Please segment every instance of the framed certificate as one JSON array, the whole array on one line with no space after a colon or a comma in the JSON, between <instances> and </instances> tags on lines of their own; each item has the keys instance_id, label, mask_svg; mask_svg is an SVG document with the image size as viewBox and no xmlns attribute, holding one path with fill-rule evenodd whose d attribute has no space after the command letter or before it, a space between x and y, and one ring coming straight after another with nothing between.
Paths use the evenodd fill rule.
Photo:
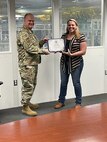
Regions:
<instances>
[{"instance_id":1,"label":"framed certificate","mask_svg":"<svg viewBox=\"0 0 107 142\"><path fill-rule=\"evenodd\" d=\"M57 52L65 50L64 49L64 40L60 38L55 38L57 39L49 39L48 42L48 48L50 52Z\"/></svg>"}]
</instances>

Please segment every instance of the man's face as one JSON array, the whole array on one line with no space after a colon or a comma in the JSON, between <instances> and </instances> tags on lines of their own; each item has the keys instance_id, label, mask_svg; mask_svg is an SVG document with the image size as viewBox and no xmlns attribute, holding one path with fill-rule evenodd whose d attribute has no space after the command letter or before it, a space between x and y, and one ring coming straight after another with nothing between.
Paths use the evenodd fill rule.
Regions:
<instances>
[{"instance_id":1,"label":"man's face","mask_svg":"<svg viewBox=\"0 0 107 142\"><path fill-rule=\"evenodd\" d=\"M29 29L32 29L34 26L34 16L32 15L27 15L24 20L24 26Z\"/></svg>"}]
</instances>

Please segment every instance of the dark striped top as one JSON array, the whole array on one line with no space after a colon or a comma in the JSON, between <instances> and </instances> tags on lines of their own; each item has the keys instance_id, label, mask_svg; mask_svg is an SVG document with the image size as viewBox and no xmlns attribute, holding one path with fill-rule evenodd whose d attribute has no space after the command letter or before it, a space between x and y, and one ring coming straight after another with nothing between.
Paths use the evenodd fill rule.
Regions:
<instances>
[{"instance_id":1,"label":"dark striped top","mask_svg":"<svg viewBox=\"0 0 107 142\"><path fill-rule=\"evenodd\" d=\"M66 34L64 35L62 35L63 40L64 38L65 46L65 50L66 52L68 48L72 54L73 53L74 53L79 51L80 49L80 43L86 41L85 36L86 35L81 34L79 39L75 37L72 38L72 40L67 40L66 38ZM70 57L66 55L62 54L61 59L61 66L64 71L65 65L68 65L69 73L73 71L74 69L80 65L80 61L83 60L82 56L76 56Z\"/></svg>"}]
</instances>

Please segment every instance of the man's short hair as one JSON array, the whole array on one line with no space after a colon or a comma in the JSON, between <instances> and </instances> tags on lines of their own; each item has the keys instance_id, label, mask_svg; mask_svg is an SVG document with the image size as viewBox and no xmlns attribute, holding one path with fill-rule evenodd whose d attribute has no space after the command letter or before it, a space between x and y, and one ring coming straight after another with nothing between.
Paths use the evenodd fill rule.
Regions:
<instances>
[{"instance_id":1,"label":"man's short hair","mask_svg":"<svg viewBox=\"0 0 107 142\"><path fill-rule=\"evenodd\" d=\"M24 20L27 16L31 15L32 16L34 15L31 13L27 13L24 15Z\"/></svg>"}]
</instances>

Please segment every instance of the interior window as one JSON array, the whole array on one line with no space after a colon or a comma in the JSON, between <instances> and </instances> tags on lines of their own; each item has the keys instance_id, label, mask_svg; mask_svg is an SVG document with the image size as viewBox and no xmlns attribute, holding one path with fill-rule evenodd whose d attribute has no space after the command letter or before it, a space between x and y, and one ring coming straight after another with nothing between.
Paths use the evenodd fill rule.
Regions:
<instances>
[{"instance_id":1,"label":"interior window","mask_svg":"<svg viewBox=\"0 0 107 142\"><path fill-rule=\"evenodd\" d=\"M50 38L52 33L52 26L51 21L52 13L51 0L44 0L40 1L42 0L37 1L39 0L32 1L24 0L22 1L16 0L16 17L17 31L19 31L22 26L23 22L23 18L26 13L32 13L35 17L35 25L33 30L37 37L40 39L44 38L46 36Z\"/></svg>"},{"instance_id":2,"label":"interior window","mask_svg":"<svg viewBox=\"0 0 107 142\"><path fill-rule=\"evenodd\" d=\"M62 0L61 16L62 18L62 33L65 32L66 28L66 24L67 20L73 18L77 20L79 24L80 31L86 35L87 41L88 46L102 46L102 42L101 27L102 27L101 24L102 15L101 12L102 11L101 8L102 1L100 0L87 0L89 1L83 0L66 0L66 3L65 0Z\"/></svg>"},{"instance_id":3,"label":"interior window","mask_svg":"<svg viewBox=\"0 0 107 142\"><path fill-rule=\"evenodd\" d=\"M7 8L7 0L0 0L0 52L7 51L9 51L9 38L8 27L8 23Z\"/></svg>"}]
</instances>

